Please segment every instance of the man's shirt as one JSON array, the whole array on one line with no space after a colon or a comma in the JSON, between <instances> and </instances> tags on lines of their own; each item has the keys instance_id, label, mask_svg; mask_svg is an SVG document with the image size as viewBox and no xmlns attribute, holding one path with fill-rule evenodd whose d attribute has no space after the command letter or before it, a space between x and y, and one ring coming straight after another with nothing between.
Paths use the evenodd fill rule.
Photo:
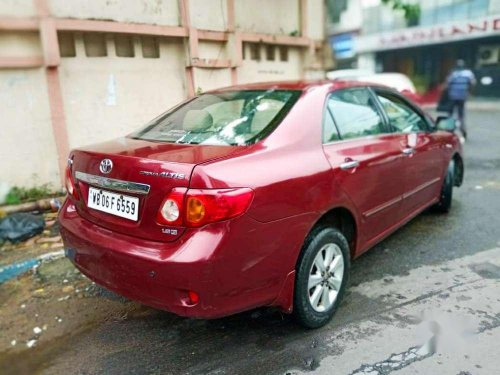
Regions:
<instances>
[{"instance_id":1,"label":"man's shirt","mask_svg":"<svg viewBox=\"0 0 500 375\"><path fill-rule=\"evenodd\" d=\"M472 71L465 69L460 69L452 72L447 79L449 100L466 100L468 96L471 86L475 84L475 77Z\"/></svg>"}]
</instances>

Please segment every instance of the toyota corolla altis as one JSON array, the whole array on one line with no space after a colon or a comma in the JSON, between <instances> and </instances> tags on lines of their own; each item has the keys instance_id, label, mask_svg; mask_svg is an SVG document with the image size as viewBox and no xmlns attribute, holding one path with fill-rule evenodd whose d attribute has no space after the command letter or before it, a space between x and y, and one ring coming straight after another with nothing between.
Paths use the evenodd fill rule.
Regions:
<instances>
[{"instance_id":1,"label":"toyota corolla altis","mask_svg":"<svg viewBox=\"0 0 500 375\"><path fill-rule=\"evenodd\" d=\"M60 212L61 231L67 255L79 270L97 283L120 294L148 305L184 316L203 318L215 318L262 306L276 306L294 315L306 327L320 327L332 317L345 291L351 261L430 206L444 213L451 208L453 186L459 186L463 178L462 150L458 138L453 134L454 120L442 118L435 122L405 97L390 89L361 83L320 81L269 83L231 87L202 94L183 103L155 119L135 133L113 141L73 150L69 156L66 181L69 196Z\"/></svg>"}]
</instances>

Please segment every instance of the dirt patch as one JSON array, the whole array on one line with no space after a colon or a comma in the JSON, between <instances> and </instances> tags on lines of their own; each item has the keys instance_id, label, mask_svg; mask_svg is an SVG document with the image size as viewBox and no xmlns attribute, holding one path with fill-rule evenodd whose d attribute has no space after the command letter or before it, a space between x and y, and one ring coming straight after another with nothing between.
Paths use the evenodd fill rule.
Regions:
<instances>
[{"instance_id":1,"label":"dirt patch","mask_svg":"<svg viewBox=\"0 0 500 375\"><path fill-rule=\"evenodd\" d=\"M0 367L8 373L26 373L28 368L44 368L54 356L67 349L66 345L73 336L82 334L96 326L112 321L119 321L149 308L127 300L101 288L83 275L65 258L43 260L38 266L23 275L0 284L0 359ZM38 258L42 255L63 249L56 212L43 213L46 225L44 232L22 243L14 244L6 242L0 245L0 267L29 259Z\"/></svg>"},{"instance_id":2,"label":"dirt patch","mask_svg":"<svg viewBox=\"0 0 500 375\"><path fill-rule=\"evenodd\" d=\"M64 342L64 337L70 336L96 325L112 320L119 320L131 313L144 308L140 304L118 297L96 285L74 268L72 264L65 257L51 262L43 263L34 271L0 285L0 329L2 333L0 341L0 363L10 363L27 351L36 352L43 351L43 346L52 345L56 342Z\"/></svg>"}]
</instances>

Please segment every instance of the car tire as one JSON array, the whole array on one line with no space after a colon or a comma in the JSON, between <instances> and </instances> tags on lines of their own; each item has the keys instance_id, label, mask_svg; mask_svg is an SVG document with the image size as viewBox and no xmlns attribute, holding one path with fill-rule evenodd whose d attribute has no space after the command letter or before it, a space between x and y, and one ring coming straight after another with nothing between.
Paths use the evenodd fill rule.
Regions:
<instances>
[{"instance_id":1,"label":"car tire","mask_svg":"<svg viewBox=\"0 0 500 375\"><path fill-rule=\"evenodd\" d=\"M450 211L452 204L452 199L454 182L455 172L455 163L453 159L449 165L446 174L441 191L440 195L440 199L438 203L433 206L434 210L441 213L447 213Z\"/></svg>"},{"instance_id":2,"label":"car tire","mask_svg":"<svg viewBox=\"0 0 500 375\"><path fill-rule=\"evenodd\" d=\"M294 307L293 314L298 323L307 328L318 328L329 322L338 308L344 294L348 280L350 265L349 244L345 237L338 229L329 227L317 227L310 233L305 242L296 267L296 274L294 296Z\"/></svg>"}]
</instances>

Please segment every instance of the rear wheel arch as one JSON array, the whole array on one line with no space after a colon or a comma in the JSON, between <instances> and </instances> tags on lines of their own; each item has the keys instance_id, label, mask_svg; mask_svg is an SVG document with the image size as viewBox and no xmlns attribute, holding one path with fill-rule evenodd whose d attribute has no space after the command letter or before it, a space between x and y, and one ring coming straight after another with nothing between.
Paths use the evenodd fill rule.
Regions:
<instances>
[{"instance_id":1,"label":"rear wheel arch","mask_svg":"<svg viewBox=\"0 0 500 375\"><path fill-rule=\"evenodd\" d=\"M350 260L354 258L357 243L358 233L358 226L355 217L351 211L344 207L340 206L331 209L320 216L307 233L296 259L294 268L287 276L282 290L272 305L276 306L280 306L283 311L290 313L293 311L293 303L297 268L303 258L304 252L317 233L321 232L324 228L332 227L336 228L345 236L348 243Z\"/></svg>"},{"instance_id":2,"label":"rear wheel arch","mask_svg":"<svg viewBox=\"0 0 500 375\"><path fill-rule=\"evenodd\" d=\"M341 231L346 238L349 244L351 260L354 257L357 244L358 234L358 226L355 217L351 211L344 207L340 206L331 209L323 214L312 227L307 235L305 243L312 234L317 228L328 227L334 227Z\"/></svg>"}]
</instances>

